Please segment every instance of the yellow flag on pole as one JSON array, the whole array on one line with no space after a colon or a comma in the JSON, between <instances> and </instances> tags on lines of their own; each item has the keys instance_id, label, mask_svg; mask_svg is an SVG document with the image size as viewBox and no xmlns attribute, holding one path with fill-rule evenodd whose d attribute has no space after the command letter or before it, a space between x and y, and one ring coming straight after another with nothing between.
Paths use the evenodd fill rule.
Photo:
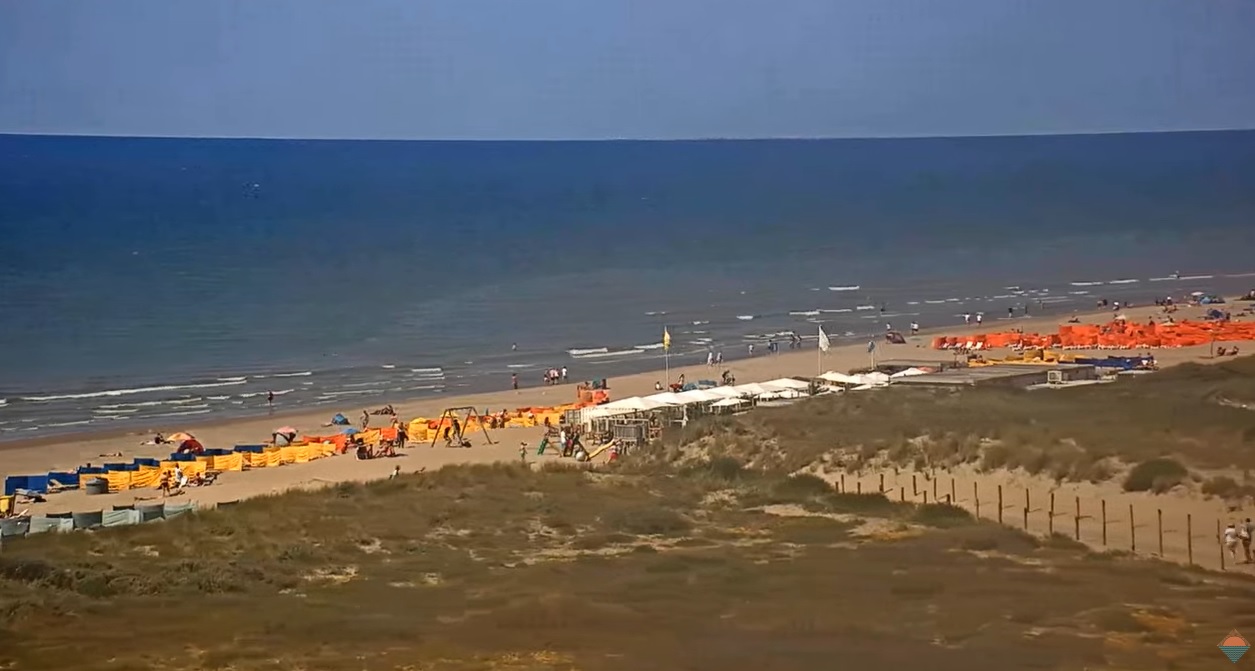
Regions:
<instances>
[{"instance_id":1,"label":"yellow flag on pole","mask_svg":"<svg viewBox=\"0 0 1255 671\"><path fill-rule=\"evenodd\" d=\"M669 350L671 345L671 336L668 329L664 327L663 339L662 342L664 350Z\"/></svg>"}]
</instances>

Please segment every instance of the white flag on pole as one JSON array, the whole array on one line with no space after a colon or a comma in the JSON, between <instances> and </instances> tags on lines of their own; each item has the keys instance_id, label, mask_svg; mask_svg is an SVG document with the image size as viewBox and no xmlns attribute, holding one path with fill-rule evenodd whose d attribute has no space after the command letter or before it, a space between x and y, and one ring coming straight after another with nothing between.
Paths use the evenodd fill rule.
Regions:
<instances>
[{"instance_id":1,"label":"white flag on pole","mask_svg":"<svg viewBox=\"0 0 1255 671\"><path fill-rule=\"evenodd\" d=\"M830 348L830 341L828 336L823 329L821 325L819 328L818 345L821 352L828 352Z\"/></svg>"}]
</instances>

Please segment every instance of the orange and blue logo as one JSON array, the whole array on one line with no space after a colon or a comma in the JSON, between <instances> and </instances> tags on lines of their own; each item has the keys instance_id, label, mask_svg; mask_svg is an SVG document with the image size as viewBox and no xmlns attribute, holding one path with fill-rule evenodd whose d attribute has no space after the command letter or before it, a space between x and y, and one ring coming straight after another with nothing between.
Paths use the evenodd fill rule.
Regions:
<instances>
[{"instance_id":1,"label":"orange and blue logo","mask_svg":"<svg viewBox=\"0 0 1255 671\"><path fill-rule=\"evenodd\" d=\"M1231 662L1235 663L1239 661L1251 647L1251 644L1240 634L1234 629L1220 642L1218 646L1222 652Z\"/></svg>"}]
</instances>

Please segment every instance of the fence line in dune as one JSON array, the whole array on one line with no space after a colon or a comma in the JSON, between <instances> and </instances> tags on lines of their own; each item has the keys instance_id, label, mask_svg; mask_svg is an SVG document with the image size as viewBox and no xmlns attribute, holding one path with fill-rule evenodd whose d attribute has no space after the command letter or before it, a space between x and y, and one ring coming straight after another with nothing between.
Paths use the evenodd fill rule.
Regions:
<instances>
[{"instance_id":1,"label":"fence line in dune","mask_svg":"<svg viewBox=\"0 0 1255 671\"><path fill-rule=\"evenodd\" d=\"M978 518L999 523L1038 536L1062 536L1102 551L1120 551L1208 569L1232 570L1245 563L1244 549L1239 544L1236 560L1230 558L1222 540L1225 514L1234 522L1255 513L1227 512L1181 511L1182 504L1166 499L1160 502L1123 500L1134 496L1092 497L1070 492L1036 490L1031 486L987 483L990 478L966 478L940 468L928 473L893 471L841 473L834 484L838 491L848 493L881 493L891 500L907 503L953 505L963 508ZM1193 507L1206 507L1209 502L1192 501Z\"/></svg>"}]
</instances>

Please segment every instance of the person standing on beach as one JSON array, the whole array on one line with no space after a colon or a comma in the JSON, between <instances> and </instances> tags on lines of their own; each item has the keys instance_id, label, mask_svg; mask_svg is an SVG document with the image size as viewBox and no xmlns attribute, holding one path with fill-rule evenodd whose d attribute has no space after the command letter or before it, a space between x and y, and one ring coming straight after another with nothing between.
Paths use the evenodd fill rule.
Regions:
<instances>
[{"instance_id":1,"label":"person standing on beach","mask_svg":"<svg viewBox=\"0 0 1255 671\"><path fill-rule=\"evenodd\" d=\"M724 360L723 356L722 351L718 351L716 355L715 361L716 365L722 365Z\"/></svg>"},{"instance_id":2,"label":"person standing on beach","mask_svg":"<svg viewBox=\"0 0 1255 671\"><path fill-rule=\"evenodd\" d=\"M910 324L911 335L918 335L920 328L918 323L913 320Z\"/></svg>"},{"instance_id":3,"label":"person standing on beach","mask_svg":"<svg viewBox=\"0 0 1255 671\"><path fill-rule=\"evenodd\" d=\"M983 322L983 313L978 313L975 315L976 323L979 327Z\"/></svg>"},{"instance_id":4,"label":"person standing on beach","mask_svg":"<svg viewBox=\"0 0 1255 671\"><path fill-rule=\"evenodd\" d=\"M970 325L972 316L970 313L964 313L963 318L965 325Z\"/></svg>"},{"instance_id":5,"label":"person standing on beach","mask_svg":"<svg viewBox=\"0 0 1255 671\"><path fill-rule=\"evenodd\" d=\"M748 346L748 356L753 357L755 354L755 346L752 342Z\"/></svg>"},{"instance_id":6,"label":"person standing on beach","mask_svg":"<svg viewBox=\"0 0 1255 671\"><path fill-rule=\"evenodd\" d=\"M708 351L706 359L706 363L707 367L714 367L714 354L712 351Z\"/></svg>"},{"instance_id":7,"label":"person standing on beach","mask_svg":"<svg viewBox=\"0 0 1255 671\"><path fill-rule=\"evenodd\" d=\"M268 390L267 395L267 400L268 406L271 412L273 412L274 400L274 395L273 391Z\"/></svg>"},{"instance_id":8,"label":"person standing on beach","mask_svg":"<svg viewBox=\"0 0 1255 671\"><path fill-rule=\"evenodd\" d=\"M362 412L362 416L361 421L362 429L365 430L368 428L370 420L370 416L368 411L364 409Z\"/></svg>"},{"instance_id":9,"label":"person standing on beach","mask_svg":"<svg viewBox=\"0 0 1255 671\"><path fill-rule=\"evenodd\" d=\"M568 369L565 365L561 369L561 379L564 383L568 381Z\"/></svg>"},{"instance_id":10,"label":"person standing on beach","mask_svg":"<svg viewBox=\"0 0 1255 671\"><path fill-rule=\"evenodd\" d=\"M1238 544L1238 532L1236 527L1232 522L1223 530L1222 540L1224 547L1228 552L1231 560L1236 561L1236 551Z\"/></svg>"},{"instance_id":11,"label":"person standing on beach","mask_svg":"<svg viewBox=\"0 0 1255 671\"><path fill-rule=\"evenodd\" d=\"M517 373L511 373L511 377L512 387L516 392L519 388L518 378Z\"/></svg>"}]
</instances>

